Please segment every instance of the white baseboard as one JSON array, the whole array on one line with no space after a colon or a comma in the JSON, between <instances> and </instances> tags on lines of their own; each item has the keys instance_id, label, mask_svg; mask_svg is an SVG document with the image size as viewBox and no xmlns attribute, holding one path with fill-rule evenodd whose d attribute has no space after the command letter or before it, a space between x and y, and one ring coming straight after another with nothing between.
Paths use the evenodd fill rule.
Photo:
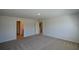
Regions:
<instances>
[{"instance_id":1,"label":"white baseboard","mask_svg":"<svg viewBox=\"0 0 79 59\"><path fill-rule=\"evenodd\" d=\"M71 40L71 39L64 39L65 38L55 37L55 36L47 35L47 34L43 34L44 35L52 38L57 38L62 40L65 40L65 41L70 41L70 42L79 43L79 41L77 41L74 39L74 40ZM74 41L75 40L75 41Z\"/></svg>"},{"instance_id":2,"label":"white baseboard","mask_svg":"<svg viewBox=\"0 0 79 59\"><path fill-rule=\"evenodd\" d=\"M15 36L14 38L8 39L1 41L0 42L1 43L13 40L17 40ZM37 34L31 34L29 35L24 35L24 37L30 37L28 36L39 35Z\"/></svg>"}]
</instances>

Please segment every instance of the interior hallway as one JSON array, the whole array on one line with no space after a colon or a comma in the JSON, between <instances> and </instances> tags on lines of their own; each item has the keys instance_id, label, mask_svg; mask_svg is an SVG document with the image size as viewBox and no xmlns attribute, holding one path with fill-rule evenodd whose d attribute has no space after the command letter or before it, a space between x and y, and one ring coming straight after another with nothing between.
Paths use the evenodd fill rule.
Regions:
<instances>
[{"instance_id":1,"label":"interior hallway","mask_svg":"<svg viewBox=\"0 0 79 59\"><path fill-rule=\"evenodd\" d=\"M6 42L0 44L0 50L72 50L70 49L75 50L79 49L79 44L67 41L55 38L47 37L49 36L39 35L35 35L33 36L32 36L24 38L25 39L20 41L18 40L14 40Z\"/></svg>"}]
</instances>

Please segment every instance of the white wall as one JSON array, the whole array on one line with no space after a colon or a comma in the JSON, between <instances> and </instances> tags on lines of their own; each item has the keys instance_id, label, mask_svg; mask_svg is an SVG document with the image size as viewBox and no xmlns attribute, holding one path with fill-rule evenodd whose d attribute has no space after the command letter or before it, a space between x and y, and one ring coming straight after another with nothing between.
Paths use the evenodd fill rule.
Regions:
<instances>
[{"instance_id":1,"label":"white wall","mask_svg":"<svg viewBox=\"0 0 79 59\"><path fill-rule=\"evenodd\" d=\"M3 16L0 16L0 43L3 42L16 39L16 20L19 18L15 17ZM24 26L25 24L24 28L25 26L24 30L25 29L24 33L25 31L24 36L28 36L36 34L36 29L35 31L36 27L36 23L35 25L36 21L37 20L29 19L24 19Z\"/></svg>"},{"instance_id":2,"label":"white wall","mask_svg":"<svg viewBox=\"0 0 79 59\"><path fill-rule=\"evenodd\" d=\"M28 36L37 34L36 33L36 20L30 19L25 19L24 22L24 28L25 32L24 30L25 37Z\"/></svg>"},{"instance_id":3,"label":"white wall","mask_svg":"<svg viewBox=\"0 0 79 59\"><path fill-rule=\"evenodd\" d=\"M64 16L56 17L55 17L51 19L44 20L43 22L44 26L43 24L43 29L44 35L45 35L58 38L66 40L75 42L79 43L79 18L76 17L76 15L62 15Z\"/></svg>"}]
</instances>

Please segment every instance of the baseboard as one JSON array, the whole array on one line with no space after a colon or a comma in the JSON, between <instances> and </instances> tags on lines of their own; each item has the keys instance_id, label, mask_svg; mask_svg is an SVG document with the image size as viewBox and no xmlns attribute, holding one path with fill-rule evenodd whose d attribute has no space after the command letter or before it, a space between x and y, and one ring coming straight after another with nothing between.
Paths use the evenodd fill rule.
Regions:
<instances>
[{"instance_id":1,"label":"baseboard","mask_svg":"<svg viewBox=\"0 0 79 59\"><path fill-rule=\"evenodd\" d=\"M33 36L40 35L38 34L31 34L33 35L25 36L23 37L25 38L32 37Z\"/></svg>"},{"instance_id":2,"label":"baseboard","mask_svg":"<svg viewBox=\"0 0 79 59\"><path fill-rule=\"evenodd\" d=\"M57 39L66 41L74 43L78 43L79 44L78 42L75 42L70 40L66 40L62 38L54 37L53 37L49 35L41 34L44 36ZM25 36L24 37L24 38L33 37L31 36L41 35L39 34L31 34L33 35ZM0 43L8 42L9 41L16 40L18 39L14 39L10 40L6 40L1 42Z\"/></svg>"},{"instance_id":3,"label":"baseboard","mask_svg":"<svg viewBox=\"0 0 79 59\"><path fill-rule=\"evenodd\" d=\"M2 41L0 43L8 42L9 41L16 40L15 37L14 39L10 39Z\"/></svg>"},{"instance_id":4,"label":"baseboard","mask_svg":"<svg viewBox=\"0 0 79 59\"><path fill-rule=\"evenodd\" d=\"M10 39L2 41L0 43L9 42L7 41L17 40L15 36L14 39ZM34 36L39 34L33 34L26 36L25 34L24 38Z\"/></svg>"},{"instance_id":5,"label":"baseboard","mask_svg":"<svg viewBox=\"0 0 79 59\"><path fill-rule=\"evenodd\" d=\"M75 43L79 44L78 42L72 41L67 39L67 40L62 38L56 37L55 37L48 35L42 34L45 36L52 38L54 38L65 41Z\"/></svg>"}]
</instances>

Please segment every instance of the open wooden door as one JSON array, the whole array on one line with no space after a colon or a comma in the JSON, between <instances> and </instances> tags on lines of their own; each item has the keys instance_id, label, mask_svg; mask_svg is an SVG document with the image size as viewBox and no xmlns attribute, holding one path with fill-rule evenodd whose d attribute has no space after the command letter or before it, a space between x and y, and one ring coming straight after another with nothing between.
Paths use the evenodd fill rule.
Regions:
<instances>
[{"instance_id":1,"label":"open wooden door","mask_svg":"<svg viewBox=\"0 0 79 59\"><path fill-rule=\"evenodd\" d=\"M16 36L18 40L22 40L24 37L24 25L23 21L16 21L16 28L17 32L16 30Z\"/></svg>"}]
</instances>

